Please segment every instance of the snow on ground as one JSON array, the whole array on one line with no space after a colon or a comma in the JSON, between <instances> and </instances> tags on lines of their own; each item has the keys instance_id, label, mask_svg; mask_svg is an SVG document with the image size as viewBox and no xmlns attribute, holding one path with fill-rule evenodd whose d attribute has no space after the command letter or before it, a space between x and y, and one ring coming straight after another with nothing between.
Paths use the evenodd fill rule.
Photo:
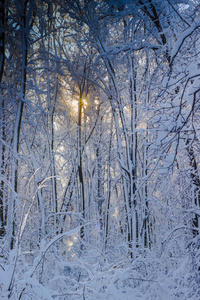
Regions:
<instances>
[{"instance_id":1,"label":"snow on ground","mask_svg":"<svg viewBox=\"0 0 200 300\"><path fill-rule=\"evenodd\" d=\"M126 257L120 260L112 259L95 249L84 254L80 258L76 257L72 260L64 261L53 252L48 253L43 261L34 274L30 275L30 266L26 265L24 261L18 259L18 264L15 270L13 288L10 298L12 300L24 299L41 300L57 299L76 300L82 299L87 300L163 300L186 300L190 299L195 300L200 299L200 290L199 286L200 278L197 266L194 262L196 258L189 255L177 258L162 256L158 257L155 253L148 253L144 256L139 256L132 261ZM9 295L8 289L11 278L13 267L12 263L6 266L1 260L0 277L0 300L8 299Z\"/></svg>"}]
</instances>

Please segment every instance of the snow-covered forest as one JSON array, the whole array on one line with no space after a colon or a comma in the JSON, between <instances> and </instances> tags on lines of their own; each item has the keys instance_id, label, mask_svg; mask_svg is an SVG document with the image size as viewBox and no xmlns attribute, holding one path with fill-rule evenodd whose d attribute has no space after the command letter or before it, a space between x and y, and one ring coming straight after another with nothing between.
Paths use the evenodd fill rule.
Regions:
<instances>
[{"instance_id":1,"label":"snow-covered forest","mask_svg":"<svg viewBox=\"0 0 200 300\"><path fill-rule=\"evenodd\" d=\"M0 299L23 300L47 300L51 299L76 300L177 300L200 299L200 85L200 9L199 0L0 0Z\"/></svg>"}]
</instances>

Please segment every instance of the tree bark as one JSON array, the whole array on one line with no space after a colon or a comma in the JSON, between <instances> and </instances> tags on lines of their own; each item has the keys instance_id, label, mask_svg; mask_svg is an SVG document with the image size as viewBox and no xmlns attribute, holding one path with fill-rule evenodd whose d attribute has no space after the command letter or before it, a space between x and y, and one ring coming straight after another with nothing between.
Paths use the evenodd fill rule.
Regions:
<instances>
[{"instance_id":1,"label":"tree bark","mask_svg":"<svg viewBox=\"0 0 200 300\"><path fill-rule=\"evenodd\" d=\"M16 227L15 223L16 215L15 207L16 203L16 199L18 191L18 156L19 152L20 134L21 124L23 112L24 102L26 91L27 66L28 52L28 31L26 13L26 7L29 1L22 1L21 31L22 37L22 58L21 81L21 89L18 101L16 116L14 125L13 140L13 152L12 175L12 195L10 199L10 203L8 209L8 214L7 223L8 233L10 244L10 248L13 249L14 245L14 240Z\"/></svg>"},{"instance_id":2,"label":"tree bark","mask_svg":"<svg viewBox=\"0 0 200 300\"><path fill-rule=\"evenodd\" d=\"M81 91L80 92L78 110L78 171L80 186L80 202L81 200L80 207L82 216L81 225L83 222L84 217L85 219L85 203L84 184L83 174L82 155L82 122L83 104L83 95ZM84 226L82 226L80 230L80 236L82 240L84 237Z\"/></svg>"},{"instance_id":3,"label":"tree bark","mask_svg":"<svg viewBox=\"0 0 200 300\"><path fill-rule=\"evenodd\" d=\"M5 0L0 0L0 86L1 84L4 70L5 54Z\"/></svg>"}]
</instances>

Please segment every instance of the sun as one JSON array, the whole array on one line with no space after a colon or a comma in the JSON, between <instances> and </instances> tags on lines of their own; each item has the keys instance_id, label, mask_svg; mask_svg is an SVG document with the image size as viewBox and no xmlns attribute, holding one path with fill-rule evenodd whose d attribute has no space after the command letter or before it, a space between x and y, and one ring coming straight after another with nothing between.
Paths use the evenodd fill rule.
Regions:
<instances>
[{"instance_id":1,"label":"sun","mask_svg":"<svg viewBox=\"0 0 200 300\"><path fill-rule=\"evenodd\" d=\"M73 99L70 101L71 109L73 112L74 113L78 113L79 104L79 100L75 99ZM88 104L86 99L82 99L83 107L85 109L87 108Z\"/></svg>"},{"instance_id":2,"label":"sun","mask_svg":"<svg viewBox=\"0 0 200 300\"><path fill-rule=\"evenodd\" d=\"M86 99L82 99L83 106L84 110L86 108L88 104Z\"/></svg>"}]
</instances>

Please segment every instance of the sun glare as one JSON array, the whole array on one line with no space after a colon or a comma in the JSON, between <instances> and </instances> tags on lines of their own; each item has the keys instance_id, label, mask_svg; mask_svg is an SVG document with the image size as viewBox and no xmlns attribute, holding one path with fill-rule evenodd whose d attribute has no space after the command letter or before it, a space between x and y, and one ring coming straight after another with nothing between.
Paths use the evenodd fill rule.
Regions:
<instances>
[{"instance_id":1,"label":"sun glare","mask_svg":"<svg viewBox=\"0 0 200 300\"><path fill-rule=\"evenodd\" d=\"M87 100L85 99L82 100L83 104L83 107L86 108L88 104L87 105Z\"/></svg>"},{"instance_id":2,"label":"sun glare","mask_svg":"<svg viewBox=\"0 0 200 300\"><path fill-rule=\"evenodd\" d=\"M79 112L78 111L79 104L78 100L74 99L71 101L71 110L75 113ZM85 110L88 105L87 100L86 99L82 99L83 107Z\"/></svg>"}]
</instances>

